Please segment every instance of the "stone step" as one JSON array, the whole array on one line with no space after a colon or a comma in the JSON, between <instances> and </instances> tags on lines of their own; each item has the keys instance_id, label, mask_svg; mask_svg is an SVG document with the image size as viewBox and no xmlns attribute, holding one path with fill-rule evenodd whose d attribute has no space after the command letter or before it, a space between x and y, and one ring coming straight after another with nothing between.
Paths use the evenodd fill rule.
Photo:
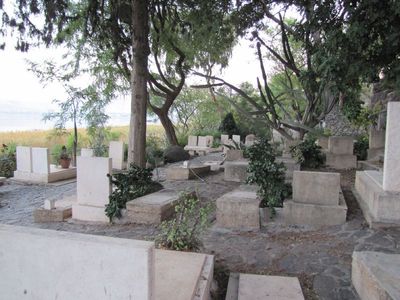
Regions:
<instances>
[{"instance_id":1,"label":"stone step","mask_svg":"<svg viewBox=\"0 0 400 300\"><path fill-rule=\"evenodd\" d=\"M273 276L237 273L230 274L227 293L225 300L304 300L304 298L299 281L296 277L291 277Z\"/></svg>"},{"instance_id":2,"label":"stone step","mask_svg":"<svg viewBox=\"0 0 400 300\"><path fill-rule=\"evenodd\" d=\"M159 224L173 215L174 213L175 206L179 200L179 194L173 190L163 189L163 190L143 196L127 202L126 207L126 212L124 217L131 223L146 224Z\"/></svg>"},{"instance_id":3,"label":"stone step","mask_svg":"<svg viewBox=\"0 0 400 300\"><path fill-rule=\"evenodd\" d=\"M352 269L352 282L361 300L374 299L385 300L400 299L400 254L390 254L368 251L358 252L353 252Z\"/></svg>"}]
</instances>

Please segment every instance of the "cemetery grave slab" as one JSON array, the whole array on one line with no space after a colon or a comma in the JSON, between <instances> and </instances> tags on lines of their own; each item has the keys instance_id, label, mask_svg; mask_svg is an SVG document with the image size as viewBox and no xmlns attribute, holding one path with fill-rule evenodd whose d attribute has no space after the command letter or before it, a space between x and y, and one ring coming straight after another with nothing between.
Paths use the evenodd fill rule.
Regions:
<instances>
[{"instance_id":1,"label":"cemetery grave slab","mask_svg":"<svg viewBox=\"0 0 400 300\"><path fill-rule=\"evenodd\" d=\"M357 292L362 300L376 299L389 300L400 299L400 254L390 254L368 251L356 252L353 252L352 267L352 282Z\"/></svg>"},{"instance_id":2,"label":"cemetery grave slab","mask_svg":"<svg viewBox=\"0 0 400 300\"><path fill-rule=\"evenodd\" d=\"M181 165L177 166L171 166L167 168L166 172L166 176L167 180L187 180L197 178L197 176L205 175L205 174L209 173L211 169L210 165L189 165L187 168Z\"/></svg>"},{"instance_id":3,"label":"cemetery grave slab","mask_svg":"<svg viewBox=\"0 0 400 300\"><path fill-rule=\"evenodd\" d=\"M179 200L179 196L177 192L172 190L167 190L165 189L160 191L143 196L127 202L126 205L126 217L129 221L133 223L144 224L159 224L173 215L175 206Z\"/></svg>"}]
</instances>

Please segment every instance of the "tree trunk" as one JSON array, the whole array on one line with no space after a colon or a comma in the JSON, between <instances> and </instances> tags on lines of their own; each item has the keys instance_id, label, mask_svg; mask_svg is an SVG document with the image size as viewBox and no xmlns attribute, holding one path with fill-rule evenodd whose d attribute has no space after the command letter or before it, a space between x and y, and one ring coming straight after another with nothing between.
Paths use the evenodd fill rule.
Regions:
<instances>
[{"instance_id":1,"label":"tree trunk","mask_svg":"<svg viewBox=\"0 0 400 300\"><path fill-rule=\"evenodd\" d=\"M132 92L131 105L130 129L128 156L128 164L133 163L138 166L145 167L146 161L145 149L146 145L146 121L148 94L147 88L148 72L148 57L150 52L149 45L149 12L148 10L149 0L132 0L132 39L133 55L131 79L131 88Z\"/></svg>"},{"instance_id":2,"label":"tree trunk","mask_svg":"<svg viewBox=\"0 0 400 300\"><path fill-rule=\"evenodd\" d=\"M153 110L159 118L165 131L167 138L168 141L170 145L178 145L178 141L176 135L175 129L172 122L169 117L168 114L168 110L164 109L153 109Z\"/></svg>"}]
</instances>

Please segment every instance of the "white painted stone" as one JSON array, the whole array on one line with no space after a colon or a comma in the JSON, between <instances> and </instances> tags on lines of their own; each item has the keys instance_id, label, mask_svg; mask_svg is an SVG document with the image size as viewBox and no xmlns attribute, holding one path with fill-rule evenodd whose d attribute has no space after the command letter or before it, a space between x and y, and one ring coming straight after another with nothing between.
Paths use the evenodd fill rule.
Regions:
<instances>
[{"instance_id":1,"label":"white painted stone","mask_svg":"<svg viewBox=\"0 0 400 300\"><path fill-rule=\"evenodd\" d=\"M21 146L17 146L16 149L16 155L17 171L26 172L32 172L32 152L31 147Z\"/></svg>"},{"instance_id":2,"label":"white painted stone","mask_svg":"<svg viewBox=\"0 0 400 300\"><path fill-rule=\"evenodd\" d=\"M206 136L199 136L198 139L198 146L201 147L208 147L207 142L208 140Z\"/></svg>"},{"instance_id":3,"label":"white painted stone","mask_svg":"<svg viewBox=\"0 0 400 300\"><path fill-rule=\"evenodd\" d=\"M198 137L196 136L189 136L188 139L188 146L197 146Z\"/></svg>"},{"instance_id":4,"label":"white painted stone","mask_svg":"<svg viewBox=\"0 0 400 300\"><path fill-rule=\"evenodd\" d=\"M54 209L55 207L55 202L57 201L53 200L46 199L44 202L44 209L49 210Z\"/></svg>"},{"instance_id":5,"label":"white painted stone","mask_svg":"<svg viewBox=\"0 0 400 300\"><path fill-rule=\"evenodd\" d=\"M214 137L209 135L205 137L207 138L207 147L212 147L214 141Z\"/></svg>"},{"instance_id":6,"label":"white painted stone","mask_svg":"<svg viewBox=\"0 0 400 300\"><path fill-rule=\"evenodd\" d=\"M105 214L105 205L109 203L109 196L112 190L111 184L107 175L112 173L111 163L112 159L111 158L97 157L85 157L79 156L77 159L77 204L72 205L72 218L78 220L100 222L108 222L108 219Z\"/></svg>"},{"instance_id":7,"label":"white painted stone","mask_svg":"<svg viewBox=\"0 0 400 300\"><path fill-rule=\"evenodd\" d=\"M229 135L221 135L221 144L223 145L228 143L229 139Z\"/></svg>"},{"instance_id":8,"label":"white painted stone","mask_svg":"<svg viewBox=\"0 0 400 300\"><path fill-rule=\"evenodd\" d=\"M386 191L396 192L400 192L400 125L400 102L389 102L387 110L387 118L386 131L385 148L384 165L383 172L383 189Z\"/></svg>"},{"instance_id":9,"label":"white painted stone","mask_svg":"<svg viewBox=\"0 0 400 300\"><path fill-rule=\"evenodd\" d=\"M240 144L241 139L240 141L240 135L233 135L232 138L232 140L238 144Z\"/></svg>"},{"instance_id":10,"label":"white painted stone","mask_svg":"<svg viewBox=\"0 0 400 300\"><path fill-rule=\"evenodd\" d=\"M81 151L81 156L86 157L92 157L94 156L94 152L93 149L89 148L82 148Z\"/></svg>"},{"instance_id":11,"label":"white painted stone","mask_svg":"<svg viewBox=\"0 0 400 300\"><path fill-rule=\"evenodd\" d=\"M44 174L49 174L50 172L50 165L49 160L50 162L50 157L48 148L46 148L32 147L31 152L32 150L32 171L33 173Z\"/></svg>"},{"instance_id":12,"label":"white painted stone","mask_svg":"<svg viewBox=\"0 0 400 300\"><path fill-rule=\"evenodd\" d=\"M97 157L77 157L77 204L90 205L104 208L105 204L109 203L109 196L111 192L111 185L107 174L112 174L111 163L111 158Z\"/></svg>"},{"instance_id":13,"label":"white painted stone","mask_svg":"<svg viewBox=\"0 0 400 300\"><path fill-rule=\"evenodd\" d=\"M117 141L110 141L109 148L109 157L112 158L112 168L121 170L122 168L123 170L124 152L124 146L123 142Z\"/></svg>"},{"instance_id":14,"label":"white painted stone","mask_svg":"<svg viewBox=\"0 0 400 300\"><path fill-rule=\"evenodd\" d=\"M42 300L65 299L83 300L94 299L99 300L122 299L131 299L150 300L155 299L155 282L154 278L155 270L155 254L154 243L150 242L75 233L5 225L0 225L0 268L1 272L0 289L1 299L13 300L26 299L38 299Z\"/></svg>"}]
</instances>

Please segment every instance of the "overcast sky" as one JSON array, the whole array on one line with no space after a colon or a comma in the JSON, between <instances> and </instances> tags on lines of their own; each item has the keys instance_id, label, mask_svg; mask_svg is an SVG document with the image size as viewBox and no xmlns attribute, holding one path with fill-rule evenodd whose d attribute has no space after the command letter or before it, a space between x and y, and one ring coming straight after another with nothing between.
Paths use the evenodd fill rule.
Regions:
<instances>
[{"instance_id":1,"label":"overcast sky","mask_svg":"<svg viewBox=\"0 0 400 300\"><path fill-rule=\"evenodd\" d=\"M32 49L27 53L21 53L15 50L12 42L8 42L5 50L0 52L0 111L4 112L11 111L23 111L46 112L57 108L51 103L53 99L66 99L62 86L58 84L52 84L44 87L30 70L28 71L27 59L34 61L42 61L45 59L57 57L60 53L52 49ZM234 49L229 67L223 71L223 76L226 81L238 84L245 81L255 82L256 75L259 69L254 54L254 49L249 48L251 43L243 39ZM127 95L125 98L117 99L108 107L107 112L129 112L130 108L130 99Z\"/></svg>"}]
</instances>

